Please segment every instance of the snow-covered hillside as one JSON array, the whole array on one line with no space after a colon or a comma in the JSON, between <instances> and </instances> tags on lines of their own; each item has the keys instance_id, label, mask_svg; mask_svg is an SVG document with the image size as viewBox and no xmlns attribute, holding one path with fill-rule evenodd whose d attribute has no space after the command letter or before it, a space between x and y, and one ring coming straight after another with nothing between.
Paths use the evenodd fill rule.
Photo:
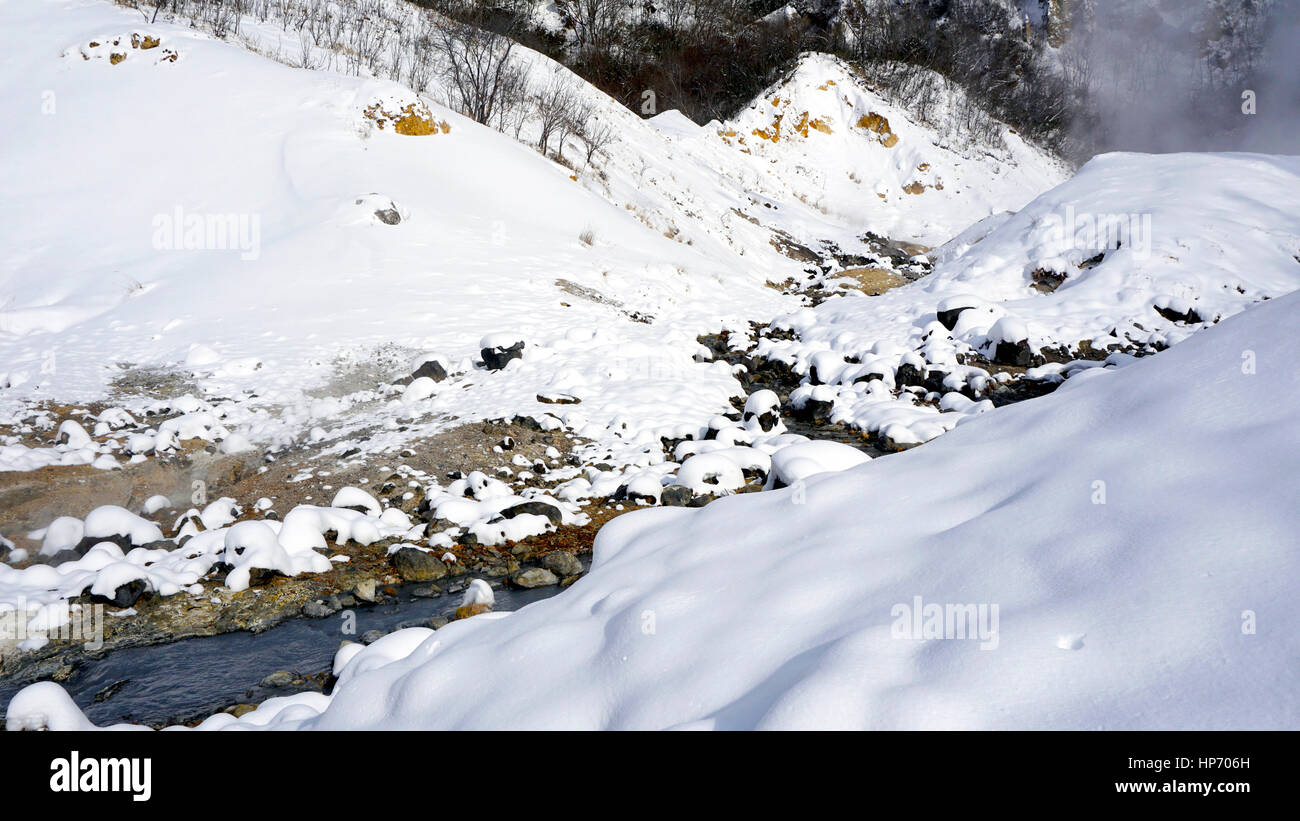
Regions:
<instances>
[{"instance_id":1,"label":"snow-covered hillside","mask_svg":"<svg viewBox=\"0 0 1300 821\"><path fill-rule=\"evenodd\" d=\"M890 237L932 245L945 241L976 220L1003 210L1018 210L1030 199L1063 179L1063 168L1003 126L998 146L972 144L970 135L957 130L947 135L921 123L903 106L886 101L840 60L826 54L805 55L795 72L710 135L756 159L766 176L797 199L818 209L831 221L845 224L853 222ZM946 88L944 102L931 115L936 121L951 123L962 92L955 87Z\"/></svg>"},{"instance_id":2,"label":"snow-covered hillside","mask_svg":"<svg viewBox=\"0 0 1300 821\"><path fill-rule=\"evenodd\" d=\"M696 334L769 317L783 302L764 282L781 280L803 268L770 243L775 228L809 244L828 236L850 252L866 230L884 234L900 225L882 199L873 211L838 198L851 173L873 174L892 162L900 175L929 157L932 173L960 179L903 115L852 92L857 105L882 111L902 137L883 159L836 167L878 135L817 135L838 146L830 163L803 145L780 157L742 153L710 131L689 139L642 120L583 83L581 89L621 132L596 170L573 171L388 81L293 69L190 28L142 24L138 14L106 3L69 1L4 7L6 29L25 32L4 55L3 93L23 115L1 136L10 201L26 203L0 225L0 385L0 415L16 420L34 400L86 401L102 397L126 372L169 370L195 382L200 398L226 397L215 439L230 431L259 446L283 446L316 427L347 429L348 409L375 396L339 376L362 367L399 377L417 354L436 355L454 369L468 367L484 334L503 331L524 337L531 352L511 376L438 393L420 410L463 417L549 410L578 427L630 415L629 430L678 425L723 408L736 383L724 369L693 363ZM1054 180L1044 157L1005 172L1015 183L980 193L965 185L955 205L937 209L925 236L936 242L992 210L1015 208ZM824 207L795 166L814 162L841 177ZM834 63L810 57L791 82L851 84ZM248 20L239 37L269 54L283 53L278 27ZM581 395L581 409L543 408L532 397L557 389ZM421 137L379 126L411 112L431 125ZM65 454L9 454L10 467L69 462ZM905 215L908 200L938 204L937 190L890 200ZM568 71L527 51L543 76ZM691 372L694 400L683 402L681 372ZM145 406L127 395L121 403L137 415ZM67 157L111 158L111 162L69 163ZM768 172L789 169L788 182Z\"/></svg>"}]
</instances>

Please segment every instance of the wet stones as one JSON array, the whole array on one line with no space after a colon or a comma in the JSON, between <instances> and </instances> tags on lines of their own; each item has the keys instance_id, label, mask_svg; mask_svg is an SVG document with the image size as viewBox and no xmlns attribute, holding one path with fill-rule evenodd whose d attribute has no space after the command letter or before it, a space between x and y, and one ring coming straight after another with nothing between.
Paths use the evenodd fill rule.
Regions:
<instances>
[{"instance_id":1,"label":"wet stones","mask_svg":"<svg viewBox=\"0 0 1300 821\"><path fill-rule=\"evenodd\" d=\"M310 618L325 618L334 615L343 607L337 596L331 596L326 599L318 599L307 603L303 606L301 611L304 616Z\"/></svg>"},{"instance_id":2,"label":"wet stones","mask_svg":"<svg viewBox=\"0 0 1300 821\"><path fill-rule=\"evenodd\" d=\"M763 433L769 433L780 423L780 399L774 391L765 389L754 392L746 400L742 415L742 422L748 426L755 423Z\"/></svg>"},{"instance_id":3,"label":"wet stones","mask_svg":"<svg viewBox=\"0 0 1300 821\"><path fill-rule=\"evenodd\" d=\"M399 549L392 557L392 562L397 572L405 582L428 582L443 578L448 574L446 567L441 560L429 552L410 547Z\"/></svg>"},{"instance_id":4,"label":"wet stones","mask_svg":"<svg viewBox=\"0 0 1300 821\"><path fill-rule=\"evenodd\" d=\"M468 618L483 613L491 612L492 604L479 602L479 603L464 604L458 607L454 613L454 618L457 620Z\"/></svg>"},{"instance_id":5,"label":"wet stones","mask_svg":"<svg viewBox=\"0 0 1300 821\"><path fill-rule=\"evenodd\" d=\"M896 368L895 377L895 384L900 388L911 386L925 386L926 382L926 377L923 368L911 363L903 363Z\"/></svg>"},{"instance_id":6,"label":"wet stones","mask_svg":"<svg viewBox=\"0 0 1300 821\"><path fill-rule=\"evenodd\" d=\"M75 549L68 548L60 551L52 555L41 557L44 563L52 567L56 567L68 561L74 561L82 557Z\"/></svg>"},{"instance_id":7,"label":"wet stones","mask_svg":"<svg viewBox=\"0 0 1300 821\"><path fill-rule=\"evenodd\" d=\"M1032 287L1039 293L1053 293L1067 278L1064 273L1044 268L1038 268L1031 272Z\"/></svg>"},{"instance_id":8,"label":"wet stones","mask_svg":"<svg viewBox=\"0 0 1300 821\"><path fill-rule=\"evenodd\" d=\"M260 682L260 686L267 688L276 688L285 687L291 685L297 678L292 672L285 670L278 670L268 675Z\"/></svg>"},{"instance_id":9,"label":"wet stones","mask_svg":"<svg viewBox=\"0 0 1300 821\"><path fill-rule=\"evenodd\" d=\"M249 588L264 586L277 578L285 578L284 574L278 570L266 568L252 567L249 572Z\"/></svg>"},{"instance_id":10,"label":"wet stones","mask_svg":"<svg viewBox=\"0 0 1300 821\"><path fill-rule=\"evenodd\" d=\"M359 601L370 603L374 603L378 601L380 597L379 591L377 589L377 582L373 579L365 579L358 582L352 591L352 595Z\"/></svg>"},{"instance_id":11,"label":"wet stones","mask_svg":"<svg viewBox=\"0 0 1300 821\"><path fill-rule=\"evenodd\" d=\"M834 401L832 400L809 397L804 402L802 406L793 409L793 415L799 421L811 424L818 424L828 422L834 408Z\"/></svg>"},{"instance_id":12,"label":"wet stones","mask_svg":"<svg viewBox=\"0 0 1300 821\"><path fill-rule=\"evenodd\" d=\"M1180 311L1172 306L1163 306L1157 305L1153 308L1162 317L1171 322L1185 324L1200 324L1207 321L1201 317L1194 308L1188 308L1184 311Z\"/></svg>"},{"instance_id":13,"label":"wet stones","mask_svg":"<svg viewBox=\"0 0 1300 821\"><path fill-rule=\"evenodd\" d=\"M1043 364L1043 359L1029 342L1029 332L1024 323L1007 315L998 320L988 332L984 352L994 363L1008 366L1029 368Z\"/></svg>"},{"instance_id":14,"label":"wet stones","mask_svg":"<svg viewBox=\"0 0 1300 821\"><path fill-rule=\"evenodd\" d=\"M526 589L557 585L559 580L555 573L545 568L539 567L518 570L509 576L509 581L513 586Z\"/></svg>"},{"instance_id":15,"label":"wet stones","mask_svg":"<svg viewBox=\"0 0 1300 821\"><path fill-rule=\"evenodd\" d=\"M558 404L563 405L580 404L581 400L577 397L566 393L553 391L536 394L536 401L545 404Z\"/></svg>"},{"instance_id":16,"label":"wet stones","mask_svg":"<svg viewBox=\"0 0 1300 821\"><path fill-rule=\"evenodd\" d=\"M937 307L936 313L938 321L950 332L954 329L962 312L978 306L981 302L976 296L960 295L943 299Z\"/></svg>"},{"instance_id":17,"label":"wet stones","mask_svg":"<svg viewBox=\"0 0 1300 821\"><path fill-rule=\"evenodd\" d=\"M680 485L671 485L664 488L661 494L660 499L661 504L665 506L689 506L693 498L693 493L690 488Z\"/></svg>"},{"instance_id":18,"label":"wet stones","mask_svg":"<svg viewBox=\"0 0 1300 821\"><path fill-rule=\"evenodd\" d=\"M993 352L992 361L998 364L1027 368L1041 364L1041 358L1030 346L1027 340L1022 340L1015 342L1003 341L998 342Z\"/></svg>"},{"instance_id":19,"label":"wet stones","mask_svg":"<svg viewBox=\"0 0 1300 821\"><path fill-rule=\"evenodd\" d=\"M573 554L566 551L555 551L545 556L541 562L542 567L562 578L578 574L583 572L582 562Z\"/></svg>"}]
</instances>

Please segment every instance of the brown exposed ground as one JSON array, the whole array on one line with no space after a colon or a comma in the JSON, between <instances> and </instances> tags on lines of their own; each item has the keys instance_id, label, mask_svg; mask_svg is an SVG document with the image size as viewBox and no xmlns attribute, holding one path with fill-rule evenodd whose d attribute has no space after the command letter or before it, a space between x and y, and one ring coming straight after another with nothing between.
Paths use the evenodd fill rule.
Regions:
<instances>
[{"instance_id":1,"label":"brown exposed ground","mask_svg":"<svg viewBox=\"0 0 1300 821\"><path fill-rule=\"evenodd\" d=\"M492 470L520 452L533 461L554 462L544 456L550 446L567 456L575 443L561 432L544 432L508 421L468 423L409 444L400 456L359 457L343 462L322 456L317 447L307 446L268 461L259 453L224 456L202 442L190 441L182 453L105 472L86 466L44 468L36 471L0 473L0 532L36 556L40 544L25 535L61 515L83 517L99 505L116 504L137 512L148 497L162 494L172 499L174 507L150 516L171 537L176 517L193 505L194 482L203 482L207 501L232 496L243 509L242 519L263 516L252 509L258 499L269 498L280 516L299 504L328 505L339 488L354 484L414 515L423 491L408 486L408 476L394 473L398 465L446 483L450 471ZM276 578L236 594L222 586L223 574L219 571L202 580L203 595L147 596L138 601L132 618L104 618L104 647L96 652L240 630L258 632L300 614L302 607L313 600L352 593L360 581L374 580L381 597L402 583L387 555L392 539L365 546L354 543L330 546L330 553L349 557L325 573ZM448 551L458 557L452 571L491 578L503 577L557 549L580 554L589 553L597 531L605 522L637 506L597 504L587 510L592 521L504 546L456 545ZM88 652L78 640L54 640L39 651L0 654L0 674L10 679L65 678ZM502 454L493 450L509 436L514 446ZM530 480L530 486L547 486L545 475ZM310 479L294 481L305 468L315 472Z\"/></svg>"},{"instance_id":2,"label":"brown exposed ground","mask_svg":"<svg viewBox=\"0 0 1300 821\"><path fill-rule=\"evenodd\" d=\"M862 267L847 269L835 275L831 278L830 282L871 296L875 296L905 284L909 281L894 271L882 268Z\"/></svg>"}]
</instances>

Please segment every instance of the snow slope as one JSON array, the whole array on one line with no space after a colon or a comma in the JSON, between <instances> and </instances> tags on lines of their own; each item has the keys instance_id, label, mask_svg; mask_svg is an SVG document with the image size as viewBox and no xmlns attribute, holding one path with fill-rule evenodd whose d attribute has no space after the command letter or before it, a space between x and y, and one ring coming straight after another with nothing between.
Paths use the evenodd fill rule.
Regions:
<instances>
[{"instance_id":1,"label":"snow slope","mask_svg":"<svg viewBox=\"0 0 1300 821\"><path fill-rule=\"evenodd\" d=\"M1056 392L982 417L922 449L808 479L803 487L721 500L701 510L656 508L619 518L600 533L592 572L562 594L519 610L457 622L438 631L404 630L339 660L340 684L331 698L314 694L273 700L242 719L214 716L205 727L824 728L1298 728L1300 621L1293 604L1300 563L1297 463L1300 459L1300 386L1292 369L1300 348L1289 328L1300 294L1248 310L1170 350L1121 370L1072 381ZM916 638L908 607L984 606L978 638ZM62 693L46 688L15 699L8 719L14 727L29 713L63 711Z\"/></svg>"},{"instance_id":2,"label":"snow slope","mask_svg":"<svg viewBox=\"0 0 1300 821\"><path fill-rule=\"evenodd\" d=\"M0 419L17 423L40 401L86 402L104 397L116 378L138 372L178 374L216 424L204 428L210 441L235 436L236 447L282 447L321 427L347 451L364 405L367 427L394 428L397 416L417 416L410 438L428 433L436 420L550 412L574 428L617 428L641 436L693 426L725 407L737 384L727 368L693 362L698 334L769 318L793 303L765 286L803 269L770 244L775 228L811 244L827 236L854 252L864 230L889 230L888 209L874 215L824 212L799 200L805 194L770 173L768 159L740 153L709 132L646 122L576 78L581 92L620 135L591 169L570 150L576 173L389 81L292 68L180 24L143 25L137 13L97 0L58 0L0 8L15 43L1 55L0 99L18 115L0 137L7 161L0 176L12 204L0 226L0 399ZM387 408L377 383L408 374L412 357L434 354L464 376L415 405ZM127 447L97 439L92 447L38 450L7 442L0 468L91 463L111 469ZM482 336L503 331L525 338L529 352L507 377L473 370ZM377 103L389 114L421 106L439 127L427 136L402 136L366 118ZM248 17L239 41L268 55L285 54L280 26ZM998 209L1015 207L1027 190L1052 181L1027 165L1015 186L989 191ZM945 230L954 233L986 210L978 196L969 211L945 209ZM539 84L568 70L522 48ZM584 404L563 409L537 403L536 395L558 391L579 396ZM797 82L839 69L811 56ZM123 390L116 400L138 417L147 401ZM398 215L399 224L386 224L376 212ZM373 447L392 447L395 433Z\"/></svg>"},{"instance_id":3,"label":"snow slope","mask_svg":"<svg viewBox=\"0 0 1300 821\"><path fill-rule=\"evenodd\" d=\"M503 330L526 338L529 354L510 374L478 375L418 406L429 418L448 411L479 416L546 409L533 398L561 383L588 403L570 413L604 423L629 408L663 425L716 411L734 389L730 373L692 362L696 334L775 309L782 301L758 275L669 240L571 178L572 173L510 139L430 103L434 119L450 128L427 136L404 136L368 123L362 112L378 100L396 109L416 99L393 83L298 70L178 26L140 27L137 14L103 3L6 4L5 29L25 32L5 54L0 94L22 112L0 138L6 162L0 176L11 203L0 231L0 354L5 414L45 397L81 402L102 396L124 364L173 370L193 379L199 396L241 399L223 421L261 446L294 439L316 424L328 427L351 406L377 397L329 384L357 364L376 366L391 379L407 374L411 357L427 350L468 371L484 335ZM145 29L163 40L155 51L132 50L122 63L82 58L82 50ZM243 235L200 238L201 249L184 249L188 219L228 216ZM51 113L25 103L34 89L50 89ZM391 203L403 219L386 225L372 214ZM683 368L697 371L687 392L675 378ZM172 47L177 61L155 62L154 53Z\"/></svg>"},{"instance_id":4,"label":"snow slope","mask_svg":"<svg viewBox=\"0 0 1300 821\"><path fill-rule=\"evenodd\" d=\"M1005 127L1000 128L1002 147L972 145L968 133L943 134L935 127L922 124L904 106L887 101L841 60L826 54L806 54L793 73L710 136L754 159L763 172L801 201L811 205L827 219L902 240L937 246L980 218L1002 210L1015 210L1066 177L1065 168ZM957 121L945 112L960 105L961 89L949 87L932 118L940 123Z\"/></svg>"}]
</instances>

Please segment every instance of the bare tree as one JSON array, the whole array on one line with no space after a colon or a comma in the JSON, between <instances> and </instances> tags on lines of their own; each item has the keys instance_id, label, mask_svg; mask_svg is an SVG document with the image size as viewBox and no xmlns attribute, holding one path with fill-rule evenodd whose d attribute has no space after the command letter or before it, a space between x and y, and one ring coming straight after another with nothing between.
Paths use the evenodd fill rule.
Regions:
<instances>
[{"instance_id":1,"label":"bare tree","mask_svg":"<svg viewBox=\"0 0 1300 821\"><path fill-rule=\"evenodd\" d=\"M607 120L599 117L593 117L583 124L582 130L577 134L584 144L585 150L585 158L587 166L591 166L596 155L614 142L617 136L617 131L614 125Z\"/></svg>"},{"instance_id":2,"label":"bare tree","mask_svg":"<svg viewBox=\"0 0 1300 821\"><path fill-rule=\"evenodd\" d=\"M577 90L571 79L557 71L542 91L534 96L535 113L539 123L539 137L537 149L546 156L550 153L550 145L553 139L559 138L558 154L562 157L565 140L572 129L576 111L580 104Z\"/></svg>"},{"instance_id":3,"label":"bare tree","mask_svg":"<svg viewBox=\"0 0 1300 821\"><path fill-rule=\"evenodd\" d=\"M441 61L443 79L448 91L449 105L479 123L491 125L503 99L522 82L521 76L526 70L511 56L516 42L503 34L442 18L435 21L430 30L431 42Z\"/></svg>"},{"instance_id":4,"label":"bare tree","mask_svg":"<svg viewBox=\"0 0 1300 821\"><path fill-rule=\"evenodd\" d=\"M606 51L612 44L619 21L620 3L616 0L557 0L556 4L562 15L573 23L580 45L596 51Z\"/></svg>"}]
</instances>

